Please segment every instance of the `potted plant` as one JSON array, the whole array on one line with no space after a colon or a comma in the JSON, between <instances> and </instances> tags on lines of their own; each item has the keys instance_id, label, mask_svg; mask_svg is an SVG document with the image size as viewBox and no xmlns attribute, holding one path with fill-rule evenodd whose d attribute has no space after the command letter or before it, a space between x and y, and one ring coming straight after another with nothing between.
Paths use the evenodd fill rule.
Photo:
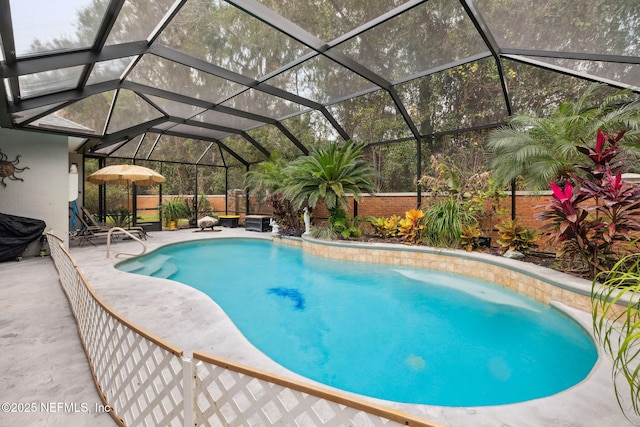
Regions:
<instances>
[{"instance_id":1,"label":"potted plant","mask_svg":"<svg viewBox=\"0 0 640 427\"><path fill-rule=\"evenodd\" d=\"M168 228L173 229L177 228L177 223L178 219L187 217L189 215L189 211L187 205L181 200L175 199L171 199L166 201L162 203L161 209L163 218Z\"/></svg>"}]
</instances>

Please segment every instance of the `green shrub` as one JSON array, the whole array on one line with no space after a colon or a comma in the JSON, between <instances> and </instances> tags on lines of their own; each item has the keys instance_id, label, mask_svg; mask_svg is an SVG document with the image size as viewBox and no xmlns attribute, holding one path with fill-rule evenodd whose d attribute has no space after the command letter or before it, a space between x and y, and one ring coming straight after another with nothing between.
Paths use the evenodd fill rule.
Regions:
<instances>
[{"instance_id":1,"label":"green shrub","mask_svg":"<svg viewBox=\"0 0 640 427\"><path fill-rule=\"evenodd\" d=\"M504 250L518 251L524 253L528 252L533 247L538 239L537 231L528 229L520 223L520 218L513 219L508 219L497 226L500 236L497 242Z\"/></svg>"},{"instance_id":2,"label":"green shrub","mask_svg":"<svg viewBox=\"0 0 640 427\"><path fill-rule=\"evenodd\" d=\"M609 271L601 272L593 281L591 297L593 326L595 336L608 356L613 360L613 383L620 408L625 412L624 402L631 401L633 413L640 416L640 372L637 362L640 356L640 307L637 302L640 295L640 253L634 253L621 258ZM627 383L629 388L618 386L618 378ZM625 394L629 397L627 401Z\"/></svg>"},{"instance_id":3,"label":"green shrub","mask_svg":"<svg viewBox=\"0 0 640 427\"><path fill-rule=\"evenodd\" d=\"M421 232L424 228L422 221L425 215L423 211L418 209L413 209L405 213L405 218L401 219L398 224L398 235L402 238L405 243L413 244L417 244L421 237Z\"/></svg>"},{"instance_id":4,"label":"green shrub","mask_svg":"<svg viewBox=\"0 0 640 427\"><path fill-rule=\"evenodd\" d=\"M481 233L480 229L477 223L473 224L474 225L463 224L461 232L461 247L467 251L471 251L479 246L480 239Z\"/></svg>"},{"instance_id":5,"label":"green shrub","mask_svg":"<svg viewBox=\"0 0 640 427\"><path fill-rule=\"evenodd\" d=\"M370 218L369 221L373 228L374 234L379 237L386 238L391 238L398 237L398 228L399 222L403 219L397 215L393 215L389 217Z\"/></svg>"},{"instance_id":6,"label":"green shrub","mask_svg":"<svg viewBox=\"0 0 640 427\"><path fill-rule=\"evenodd\" d=\"M346 213L342 208L337 207L332 209L330 214L329 221L330 226L333 231L341 236L346 239L350 237L360 237L362 233L359 227L352 222Z\"/></svg>"},{"instance_id":7,"label":"green shrub","mask_svg":"<svg viewBox=\"0 0 640 427\"><path fill-rule=\"evenodd\" d=\"M132 222L132 218L131 214L127 208L123 207L118 207L113 210L107 214L107 218L112 225L116 227L121 227L125 228L129 226Z\"/></svg>"},{"instance_id":8,"label":"green shrub","mask_svg":"<svg viewBox=\"0 0 640 427\"><path fill-rule=\"evenodd\" d=\"M425 226L424 239L427 244L438 247L459 247L461 240L462 227L466 224L472 224L476 222L474 217L467 208L466 203L462 202L455 197L444 197L427 208L424 221Z\"/></svg>"}]
</instances>

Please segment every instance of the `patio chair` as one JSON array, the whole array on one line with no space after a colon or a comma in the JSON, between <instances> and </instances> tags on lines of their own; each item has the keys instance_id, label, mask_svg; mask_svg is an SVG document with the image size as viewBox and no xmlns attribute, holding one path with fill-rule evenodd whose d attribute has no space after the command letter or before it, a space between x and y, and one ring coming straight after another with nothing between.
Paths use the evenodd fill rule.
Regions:
<instances>
[{"instance_id":1,"label":"patio chair","mask_svg":"<svg viewBox=\"0 0 640 427\"><path fill-rule=\"evenodd\" d=\"M80 222L81 228L70 236L71 238L79 241L79 245L82 246L87 241L95 246L94 239L101 238L106 238L113 227L99 224L87 209L83 207L80 212L75 211L76 217ZM147 234L142 227L131 227L131 228L125 230L142 240L146 240ZM111 232L112 237L124 237L128 234L119 230L115 230Z\"/></svg>"},{"instance_id":2,"label":"patio chair","mask_svg":"<svg viewBox=\"0 0 640 427\"><path fill-rule=\"evenodd\" d=\"M101 224L96 221L95 217L86 207L82 206L80 209L85 217L86 217L89 224L96 229L100 229L103 231L109 231L112 227L105 224ZM142 235L146 241L147 235L146 231L143 227L137 226L130 226L128 227L121 227L131 232L135 232Z\"/></svg>"}]
</instances>

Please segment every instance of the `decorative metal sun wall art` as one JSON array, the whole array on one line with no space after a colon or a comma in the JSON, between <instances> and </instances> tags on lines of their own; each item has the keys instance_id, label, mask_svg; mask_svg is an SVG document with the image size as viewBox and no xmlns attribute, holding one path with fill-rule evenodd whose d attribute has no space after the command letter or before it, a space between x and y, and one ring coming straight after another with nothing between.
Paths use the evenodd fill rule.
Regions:
<instances>
[{"instance_id":1,"label":"decorative metal sun wall art","mask_svg":"<svg viewBox=\"0 0 640 427\"><path fill-rule=\"evenodd\" d=\"M27 167L20 168L16 167L19 163L20 154L16 156L15 160L9 162L7 155L6 155L0 151L0 176L1 178L0 182L4 188L6 187L5 178L9 178L11 180L24 181L23 179L15 176L16 173L20 173L29 168Z\"/></svg>"}]
</instances>

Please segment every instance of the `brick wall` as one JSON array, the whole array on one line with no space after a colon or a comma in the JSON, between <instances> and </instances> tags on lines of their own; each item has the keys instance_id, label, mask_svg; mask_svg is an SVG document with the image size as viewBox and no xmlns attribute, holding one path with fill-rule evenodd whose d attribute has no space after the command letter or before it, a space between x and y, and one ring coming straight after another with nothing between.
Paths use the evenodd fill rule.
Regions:
<instances>
[{"instance_id":1,"label":"brick wall","mask_svg":"<svg viewBox=\"0 0 640 427\"><path fill-rule=\"evenodd\" d=\"M417 198L415 193L384 193L373 196L364 195L358 206L358 216L363 217L369 216L378 217L387 217L393 215L404 216L406 211L416 208L417 204ZM516 197L516 213L525 227L539 230L543 224L535 218L535 214L541 211L538 206L546 204L550 197L550 192L543 192L539 196L524 192L517 192ZM232 190L228 196L226 209L225 207L225 195L206 195L207 199L214 213L219 214L237 214L241 216L241 225L245 214L245 197L244 192L236 192ZM510 195L499 203L506 208L506 212L503 216L494 218L492 224L486 228L494 230L491 235L495 240L498 236L495 232L495 225L510 217L511 213L511 199ZM263 214L270 215L272 211L270 206L265 203L259 204L257 200L250 199L250 213L255 214ZM146 208L151 209L157 206L157 196L138 196L137 203L139 209ZM313 216L315 221L324 221L330 216L324 205L320 204L314 209ZM421 206L428 207L432 200L431 196L423 196ZM353 200L350 196L348 213L353 216ZM548 250L545 239L541 239L540 246ZM165 195L162 200L185 196Z\"/></svg>"},{"instance_id":2,"label":"brick wall","mask_svg":"<svg viewBox=\"0 0 640 427\"><path fill-rule=\"evenodd\" d=\"M386 193L373 196L364 195L358 204L357 213L360 217L372 216L377 217L387 217L395 214L404 217L406 211L417 208L417 198L415 193ZM544 192L539 195L523 192L516 192L516 214L527 228L539 230L543 224L534 215L542 210L538 207L549 202L550 192ZM511 216L511 195L500 201L500 206L506 208L505 215L493 217L493 223L487 225L486 229L495 229L496 225ZM319 203L313 211L314 220L323 221L327 219L329 214L325 206ZM423 195L421 206L428 207L432 202L432 197ZM271 213L270 206L262 205L259 212L266 215ZM348 214L354 215L353 200L350 196ZM257 204L252 201L252 213L257 213ZM492 237L497 238L497 233L493 232ZM240 207L244 210L244 204ZM488 201L487 207L491 206Z\"/></svg>"},{"instance_id":3,"label":"brick wall","mask_svg":"<svg viewBox=\"0 0 640 427\"><path fill-rule=\"evenodd\" d=\"M416 208L417 204L417 198L415 193L384 193L373 196L364 195L358 206L358 216L363 217L369 216L378 217L387 217L393 215L404 216L406 211ZM547 191L537 195L527 192L516 192L516 214L524 226L530 229L541 231L544 223L537 220L535 215L543 210L539 207L547 204L551 197L551 192ZM214 213L221 215L226 213L240 215L240 224L244 224L245 208L245 195L243 190L231 190L225 200L225 195L206 195L207 199ZM506 198L501 200L500 205L505 208L505 215L494 217L492 223L484 226L483 230L491 230L489 234L494 243L498 236L495 226L501 222L511 217L511 197L509 193ZM271 206L265 203L259 203L254 199L250 199L250 214L257 214L272 215ZM150 209L157 208L157 196L137 196L138 209L146 208ZM320 203L313 211L314 222L324 222L329 216L327 209ZM555 248L550 245L546 236L541 234L538 243L539 249L549 251L555 251ZM421 206L428 207L432 202L432 197L423 195ZM349 197L349 215L353 215L353 200ZM185 197L168 195L162 198L166 200L176 197Z\"/></svg>"},{"instance_id":4,"label":"brick wall","mask_svg":"<svg viewBox=\"0 0 640 427\"><path fill-rule=\"evenodd\" d=\"M404 216L406 211L416 208L417 204L417 198L415 194L411 193L384 193L374 196L370 196L364 195L358 205L357 212L359 216L364 217L368 216L381 217L387 217L395 214L396 215ZM314 209L314 218L321 219L327 219L329 214L325 206L321 204ZM353 198L349 197L349 206L348 213L353 216L354 210Z\"/></svg>"},{"instance_id":5,"label":"brick wall","mask_svg":"<svg viewBox=\"0 0 640 427\"><path fill-rule=\"evenodd\" d=\"M143 209L148 210L153 210L158 208L158 195L150 195L148 196L137 196L137 208L141 210ZM207 198L211 207L212 211L218 214L225 214L225 195L208 195ZM185 196L181 196L165 195L163 197L163 201L170 200L174 198L185 198Z\"/></svg>"},{"instance_id":6,"label":"brick wall","mask_svg":"<svg viewBox=\"0 0 640 427\"><path fill-rule=\"evenodd\" d=\"M415 194L411 193L387 193L374 196L364 196L358 206L358 216L373 216L377 217L394 215L404 216L406 211L417 208L417 198ZM537 206L546 204L550 197L550 192L544 192L539 195L535 195L524 192L518 192L516 195L516 213L524 225L530 228L538 228L542 224L535 218L535 214L542 210ZM501 200L500 207L506 208L506 212L504 216L498 219L498 223L511 215L511 198L510 195L506 198ZM320 205L314 209L314 217L324 219L328 218L328 212L326 208ZM428 196L422 196L421 206L426 209L432 202L432 197ZM349 197L349 213L353 215L353 200ZM491 206L488 202L486 206Z\"/></svg>"},{"instance_id":7,"label":"brick wall","mask_svg":"<svg viewBox=\"0 0 640 427\"><path fill-rule=\"evenodd\" d=\"M375 196L364 196L358 206L358 215L362 217L370 216L379 217L387 217L394 214L404 217L406 211L417 208L417 196L412 193L389 193ZM525 227L540 231L544 223L536 219L536 214L542 211L539 205L545 205L550 199L550 192L543 192L538 195L526 192L516 192L516 215ZM496 225L511 217L511 198L510 194L500 201L499 208L506 208L503 216L495 216L490 224L485 225L486 230L491 230L489 236L495 241L498 237ZM328 218L328 210L323 206L316 206L313 217L321 220ZM546 236L541 235L538 244L541 250L553 250L548 244ZM433 201L432 196L423 196L421 205L425 210ZM350 197L349 212L353 216L353 202ZM490 202L487 202L487 208L490 208Z\"/></svg>"}]
</instances>

